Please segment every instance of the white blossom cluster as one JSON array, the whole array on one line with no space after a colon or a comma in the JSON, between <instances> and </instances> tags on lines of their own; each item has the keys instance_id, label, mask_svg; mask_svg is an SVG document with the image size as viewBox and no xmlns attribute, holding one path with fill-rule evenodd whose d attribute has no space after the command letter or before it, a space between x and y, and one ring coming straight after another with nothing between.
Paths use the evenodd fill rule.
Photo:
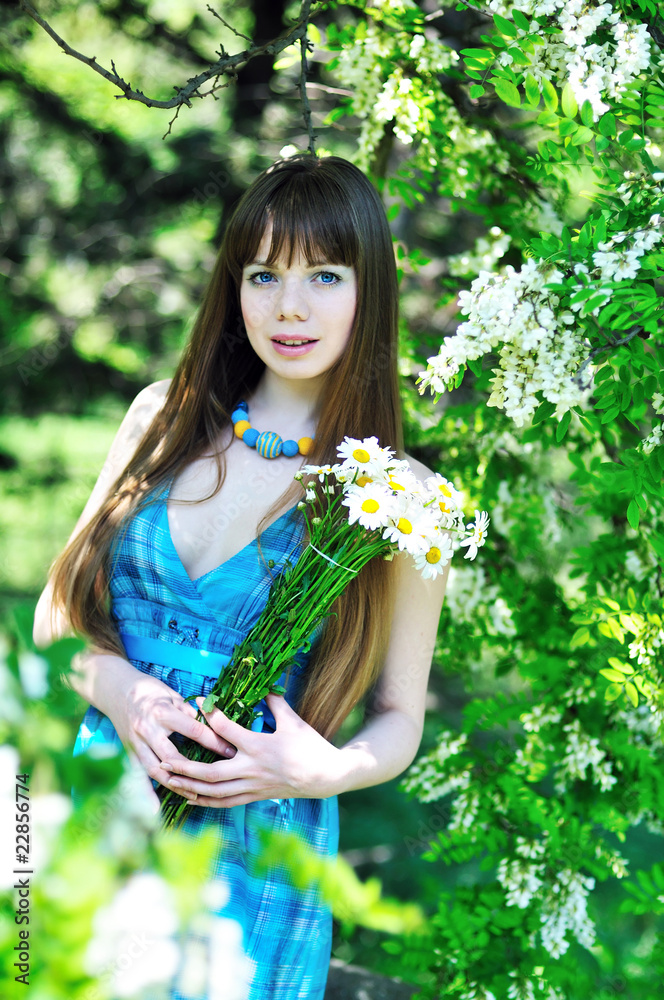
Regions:
<instances>
[{"instance_id":1,"label":"white blossom cluster","mask_svg":"<svg viewBox=\"0 0 664 1000\"><path fill-rule=\"evenodd\" d=\"M553 958L561 957L568 949L570 942L567 935L572 935L582 947L591 948L595 941L595 925L587 914L587 903L588 895L595 885L595 879L570 869L562 869L556 876L548 891L543 895L541 914L541 930L542 944Z\"/></svg>"},{"instance_id":2,"label":"white blossom cluster","mask_svg":"<svg viewBox=\"0 0 664 1000\"><path fill-rule=\"evenodd\" d=\"M534 706L531 712L521 714L520 719L521 723L527 732L539 733L542 728L552 725L556 725L562 720L562 711L558 708L554 706L543 703Z\"/></svg>"},{"instance_id":3,"label":"white blossom cluster","mask_svg":"<svg viewBox=\"0 0 664 1000\"><path fill-rule=\"evenodd\" d=\"M477 565L451 566L446 595L446 603L453 621L457 623L470 623L477 624L478 618L482 619L483 626L489 634L511 636L517 633L512 617L512 612L504 599L500 594L499 586L495 584L488 584L484 570Z\"/></svg>"},{"instance_id":4,"label":"white blossom cluster","mask_svg":"<svg viewBox=\"0 0 664 1000\"><path fill-rule=\"evenodd\" d=\"M564 995L558 990L540 978L536 981L524 976L515 970L510 970L509 975L514 981L509 985L507 995L508 1000L565 1000Z\"/></svg>"},{"instance_id":5,"label":"white blossom cluster","mask_svg":"<svg viewBox=\"0 0 664 1000\"><path fill-rule=\"evenodd\" d=\"M514 8L534 17L553 17L560 33L540 36L543 44L536 46L527 69L537 80L546 79L562 87L568 80L580 107L586 100L590 102L595 120L611 108L606 98L614 98L649 65L651 56L651 38L645 24L624 19L617 5L609 2L599 3L588 0L519 0L515 4L502 0L490 0L488 8L509 18ZM514 61L506 50L497 58L502 65L509 65ZM519 28L517 36L522 37L528 33Z\"/></svg>"},{"instance_id":6,"label":"white blossom cluster","mask_svg":"<svg viewBox=\"0 0 664 1000\"><path fill-rule=\"evenodd\" d=\"M638 666L650 666L658 651L664 643L664 629L656 622L647 622L643 629L637 634L635 638L628 646L628 654L631 659L636 659Z\"/></svg>"},{"instance_id":7,"label":"white blossom cluster","mask_svg":"<svg viewBox=\"0 0 664 1000\"><path fill-rule=\"evenodd\" d=\"M645 454L649 454L657 447L661 444L664 436L664 422L654 423L650 434L640 443L640 448ZM652 405L656 414L660 416L664 415L664 396L660 393L655 393L652 400Z\"/></svg>"},{"instance_id":8,"label":"white blossom cluster","mask_svg":"<svg viewBox=\"0 0 664 1000\"><path fill-rule=\"evenodd\" d=\"M465 768L450 776L446 763L449 758L456 756L461 752L467 741L467 736L463 733L454 735L450 730L444 730L439 737L437 746L428 754L418 759L410 768L403 782L404 791L417 792L419 800L425 802L435 801L455 790L467 788L470 782L470 771Z\"/></svg>"},{"instance_id":9,"label":"white blossom cluster","mask_svg":"<svg viewBox=\"0 0 664 1000\"><path fill-rule=\"evenodd\" d=\"M359 28L352 45L342 50L338 58L338 72L345 85L351 87L354 93L353 111L363 122L356 158L359 165L365 170L387 123L394 121L394 133L404 144L410 144L416 136L427 136L430 132L431 116L428 109L433 99L449 104L436 80L436 76L459 60L456 52L434 37L416 34L410 39L382 31L371 19L368 24ZM401 64L406 58L415 64L411 76ZM410 4L396 3L391 6L397 14ZM427 78L427 85L423 86L421 77Z\"/></svg>"},{"instance_id":10,"label":"white blossom cluster","mask_svg":"<svg viewBox=\"0 0 664 1000\"><path fill-rule=\"evenodd\" d=\"M460 1000L496 1000L495 994L490 990L474 982L468 982L464 987L462 992L458 994Z\"/></svg>"},{"instance_id":11,"label":"white blossom cluster","mask_svg":"<svg viewBox=\"0 0 664 1000\"><path fill-rule=\"evenodd\" d=\"M613 773L606 752L600 748L598 739L590 737L581 727L580 721L576 719L562 728L567 735L564 753L557 773L556 790L560 795L566 790L570 782L577 780L586 780L588 766L591 770L591 779L604 791L608 791L618 780Z\"/></svg>"},{"instance_id":12,"label":"white blossom cluster","mask_svg":"<svg viewBox=\"0 0 664 1000\"><path fill-rule=\"evenodd\" d=\"M560 283L564 276L558 269L544 261L529 259L518 272L508 264L504 276L483 272L472 282L470 291L460 291L459 310L470 318L458 327L456 334L445 338L437 356L429 358L427 370L420 373L420 393L428 387L437 395L451 387L461 366L490 352L498 351L500 367L494 369L493 388L487 404L500 407L521 427L532 415L539 404L535 394L541 390L545 399L555 404L558 416L587 398L587 392L572 379L587 353L585 336L572 311L559 309L560 297L544 287L545 283Z\"/></svg>"},{"instance_id":13,"label":"white blossom cluster","mask_svg":"<svg viewBox=\"0 0 664 1000\"><path fill-rule=\"evenodd\" d=\"M93 934L86 955L86 968L91 975L108 979L113 995L120 998L137 997L149 986L168 982L175 974L179 959L179 949L176 939L179 923L172 891L163 878L152 872L134 873L114 896L110 903L97 910L93 919Z\"/></svg>"},{"instance_id":14,"label":"white blossom cluster","mask_svg":"<svg viewBox=\"0 0 664 1000\"><path fill-rule=\"evenodd\" d=\"M488 405L502 407L519 427L530 419L538 405L536 394L540 390L544 398L555 405L557 417L587 399L588 391L574 377L588 352L583 323L578 322L574 314L582 308L582 302L575 303L568 309L561 305L560 296L543 286L549 283L561 283L564 276L552 263L532 258L526 261L519 272L509 265L501 276L482 270L469 289L459 292L459 309L469 319L460 324L455 334L444 339L438 354L428 359L428 368L420 374L420 393L429 388L436 396L453 387L455 377L462 366L491 352L499 352L499 367L495 368ZM660 215L654 214L646 225L631 232L616 233L593 253L593 269L581 261L574 265L575 275L584 275L586 282L597 282L606 296L603 306L610 300L611 289L601 287L602 282L615 282L633 278L641 266L640 259L664 237ZM569 291L581 291L586 285L579 283Z\"/></svg>"},{"instance_id":15,"label":"white blossom cluster","mask_svg":"<svg viewBox=\"0 0 664 1000\"><path fill-rule=\"evenodd\" d=\"M476 274L480 271L493 271L497 262L502 258L509 248L512 237L497 226L492 226L486 236L479 237L475 242L473 249L448 257L447 261L449 273L456 276L471 274Z\"/></svg>"},{"instance_id":16,"label":"white blossom cluster","mask_svg":"<svg viewBox=\"0 0 664 1000\"><path fill-rule=\"evenodd\" d=\"M570 869L563 869L556 873L552 881L547 881L546 862L534 863L531 855L502 860L498 868L497 879L506 891L507 905L525 909L536 895L541 905L540 915L542 944L554 958L560 957L569 948L568 934L572 935L583 947L590 948L595 941L595 928L587 913L587 895L594 888L595 880ZM542 856L544 844L537 844L541 851L538 857Z\"/></svg>"},{"instance_id":17,"label":"white blossom cluster","mask_svg":"<svg viewBox=\"0 0 664 1000\"><path fill-rule=\"evenodd\" d=\"M475 789L466 789L457 796L452 806L450 821L447 828L452 831L460 830L468 832L475 823L479 811L480 799L479 792ZM475 840L475 835L471 839Z\"/></svg>"}]
</instances>

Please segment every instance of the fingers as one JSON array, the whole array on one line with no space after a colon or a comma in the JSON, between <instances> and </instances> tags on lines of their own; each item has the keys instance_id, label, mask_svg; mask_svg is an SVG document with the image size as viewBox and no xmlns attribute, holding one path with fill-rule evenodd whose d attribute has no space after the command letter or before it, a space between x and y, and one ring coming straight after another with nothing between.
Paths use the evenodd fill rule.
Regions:
<instances>
[{"instance_id":1,"label":"fingers","mask_svg":"<svg viewBox=\"0 0 664 1000\"><path fill-rule=\"evenodd\" d=\"M251 745L251 741L255 734L229 719L222 711L215 707L212 712L204 713L206 719L212 729L229 744L241 749L247 748ZM197 698L197 703L202 711L203 698Z\"/></svg>"}]
</instances>

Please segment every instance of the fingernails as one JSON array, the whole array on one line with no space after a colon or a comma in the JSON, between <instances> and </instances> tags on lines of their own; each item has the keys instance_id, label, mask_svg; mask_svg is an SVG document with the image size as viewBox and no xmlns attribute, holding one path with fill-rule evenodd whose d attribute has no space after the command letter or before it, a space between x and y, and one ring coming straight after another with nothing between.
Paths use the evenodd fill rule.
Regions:
<instances>
[{"instance_id":1,"label":"fingernails","mask_svg":"<svg viewBox=\"0 0 664 1000\"><path fill-rule=\"evenodd\" d=\"M164 770L172 772L174 771L174 765L171 764L165 761L161 761L161 768Z\"/></svg>"},{"instance_id":2,"label":"fingernails","mask_svg":"<svg viewBox=\"0 0 664 1000\"><path fill-rule=\"evenodd\" d=\"M227 747L225 751L224 752L226 757L230 758L234 757L236 751L235 749L231 747Z\"/></svg>"},{"instance_id":3,"label":"fingernails","mask_svg":"<svg viewBox=\"0 0 664 1000\"><path fill-rule=\"evenodd\" d=\"M183 787L181 782L175 779L169 779L169 785L171 788L180 789Z\"/></svg>"}]
</instances>

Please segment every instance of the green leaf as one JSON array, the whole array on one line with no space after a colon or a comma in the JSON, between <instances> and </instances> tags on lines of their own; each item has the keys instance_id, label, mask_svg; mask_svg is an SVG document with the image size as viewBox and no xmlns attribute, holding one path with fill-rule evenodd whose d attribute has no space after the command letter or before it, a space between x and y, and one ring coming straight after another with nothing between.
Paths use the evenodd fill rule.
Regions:
<instances>
[{"instance_id":1,"label":"green leaf","mask_svg":"<svg viewBox=\"0 0 664 1000\"><path fill-rule=\"evenodd\" d=\"M629 504L627 510L627 519L629 524L634 530L638 530L640 514L638 505L634 499L632 499Z\"/></svg>"},{"instance_id":2,"label":"green leaf","mask_svg":"<svg viewBox=\"0 0 664 1000\"><path fill-rule=\"evenodd\" d=\"M484 49L475 49L472 48L468 49L463 49L460 54L464 56L468 56L481 62L490 62L494 59L494 55L490 50Z\"/></svg>"},{"instance_id":3,"label":"green leaf","mask_svg":"<svg viewBox=\"0 0 664 1000\"><path fill-rule=\"evenodd\" d=\"M555 436L556 438L556 442L559 443L563 440L568 430L571 419L571 411L567 410L563 415L556 428Z\"/></svg>"},{"instance_id":4,"label":"green leaf","mask_svg":"<svg viewBox=\"0 0 664 1000\"><path fill-rule=\"evenodd\" d=\"M513 8L512 13L513 20L517 27L525 31L530 31L530 22L526 15L521 11Z\"/></svg>"},{"instance_id":5,"label":"green leaf","mask_svg":"<svg viewBox=\"0 0 664 1000\"><path fill-rule=\"evenodd\" d=\"M572 88L569 82L563 87L561 102L564 114L569 118L575 118L578 112L578 105Z\"/></svg>"},{"instance_id":6,"label":"green leaf","mask_svg":"<svg viewBox=\"0 0 664 1000\"><path fill-rule=\"evenodd\" d=\"M202 704L201 709L202 712L207 713L212 712L212 711L216 705L217 699L218 697L211 693L207 695Z\"/></svg>"},{"instance_id":7,"label":"green leaf","mask_svg":"<svg viewBox=\"0 0 664 1000\"><path fill-rule=\"evenodd\" d=\"M598 127L601 134L606 137L612 137L616 135L616 122L615 115L610 112L608 112L603 115L598 124Z\"/></svg>"},{"instance_id":8,"label":"green leaf","mask_svg":"<svg viewBox=\"0 0 664 1000\"><path fill-rule=\"evenodd\" d=\"M480 84L474 84L470 86L469 93L471 98L474 99L478 98L484 95L486 89Z\"/></svg>"},{"instance_id":9,"label":"green leaf","mask_svg":"<svg viewBox=\"0 0 664 1000\"><path fill-rule=\"evenodd\" d=\"M590 630L585 625L576 630L571 639L569 644L571 650L587 644L590 640L591 636Z\"/></svg>"},{"instance_id":10,"label":"green leaf","mask_svg":"<svg viewBox=\"0 0 664 1000\"><path fill-rule=\"evenodd\" d=\"M569 118L560 118L558 125L558 132L563 137L570 135L576 132L579 127L576 122Z\"/></svg>"},{"instance_id":11,"label":"green leaf","mask_svg":"<svg viewBox=\"0 0 664 1000\"><path fill-rule=\"evenodd\" d=\"M559 103L556 90L547 78L543 78L541 82L542 91L544 102L547 108L552 111L556 111Z\"/></svg>"},{"instance_id":12,"label":"green leaf","mask_svg":"<svg viewBox=\"0 0 664 1000\"><path fill-rule=\"evenodd\" d=\"M610 683L607 687L604 694L605 700L610 701L615 701L623 692L622 686L615 683Z\"/></svg>"},{"instance_id":13,"label":"green leaf","mask_svg":"<svg viewBox=\"0 0 664 1000\"><path fill-rule=\"evenodd\" d=\"M594 117L592 105L588 100L585 100L582 105L580 113L581 120L584 126L592 127L594 123Z\"/></svg>"},{"instance_id":14,"label":"green leaf","mask_svg":"<svg viewBox=\"0 0 664 1000\"><path fill-rule=\"evenodd\" d=\"M608 668L604 668L599 671L600 674L606 678L611 681L618 682L624 682L624 678L622 674L618 671L614 669Z\"/></svg>"},{"instance_id":15,"label":"green leaf","mask_svg":"<svg viewBox=\"0 0 664 1000\"><path fill-rule=\"evenodd\" d=\"M504 35L512 38L517 37L518 31L515 24L498 14L494 14L493 19L497 29Z\"/></svg>"},{"instance_id":16,"label":"green leaf","mask_svg":"<svg viewBox=\"0 0 664 1000\"><path fill-rule=\"evenodd\" d=\"M615 657L610 657L608 661L613 668L623 674L629 675L634 673L634 669L631 665L626 663Z\"/></svg>"},{"instance_id":17,"label":"green leaf","mask_svg":"<svg viewBox=\"0 0 664 1000\"><path fill-rule=\"evenodd\" d=\"M516 86L512 83L506 80L497 79L494 83L496 94L503 102L510 106L517 107L521 107L521 96Z\"/></svg>"},{"instance_id":18,"label":"green leaf","mask_svg":"<svg viewBox=\"0 0 664 1000\"><path fill-rule=\"evenodd\" d=\"M637 690L635 686L632 682L628 681L625 685L625 693L635 708L639 703L639 698Z\"/></svg>"},{"instance_id":19,"label":"green leaf","mask_svg":"<svg viewBox=\"0 0 664 1000\"><path fill-rule=\"evenodd\" d=\"M571 141L572 146L578 146L591 141L594 136L594 132L590 129L584 126L578 128Z\"/></svg>"}]
</instances>

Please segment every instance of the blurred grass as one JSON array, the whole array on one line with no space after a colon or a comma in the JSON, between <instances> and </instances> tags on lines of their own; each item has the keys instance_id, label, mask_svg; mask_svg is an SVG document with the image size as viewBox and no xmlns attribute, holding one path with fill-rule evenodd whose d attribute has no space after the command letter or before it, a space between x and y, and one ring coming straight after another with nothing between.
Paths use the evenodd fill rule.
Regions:
<instances>
[{"instance_id":1,"label":"blurred grass","mask_svg":"<svg viewBox=\"0 0 664 1000\"><path fill-rule=\"evenodd\" d=\"M13 416L0 419L0 578L0 614L4 620L17 602L37 598L45 583L49 565L65 544L94 485L120 421L121 413L118 408L117 414L91 417L74 417L49 413L34 419Z\"/></svg>"}]
</instances>

